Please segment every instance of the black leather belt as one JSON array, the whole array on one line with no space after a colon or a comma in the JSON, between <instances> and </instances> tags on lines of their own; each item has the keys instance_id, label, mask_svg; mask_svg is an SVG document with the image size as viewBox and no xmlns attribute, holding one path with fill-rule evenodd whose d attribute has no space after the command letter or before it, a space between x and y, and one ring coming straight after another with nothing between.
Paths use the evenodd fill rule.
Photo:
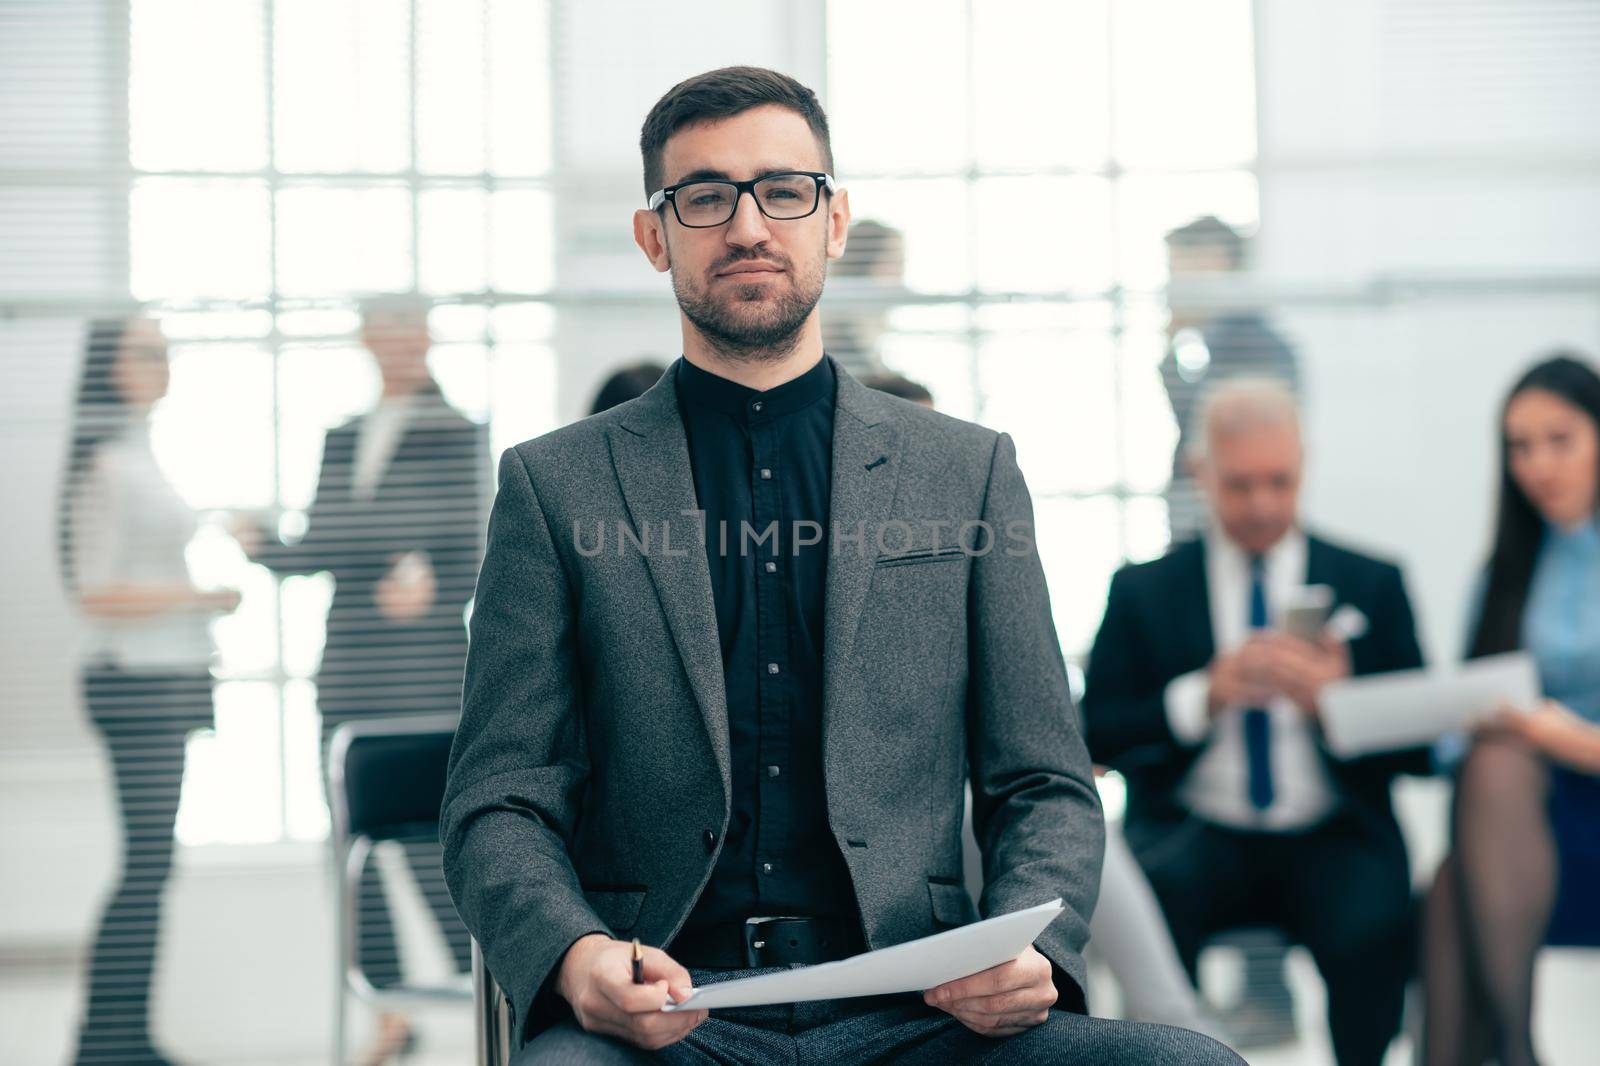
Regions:
<instances>
[{"instance_id":1,"label":"black leather belt","mask_svg":"<svg viewBox=\"0 0 1600 1066\"><path fill-rule=\"evenodd\" d=\"M771 917L747 919L744 923L729 923L684 929L666 949L672 958L686 966L719 969L737 969L820 963L839 960L862 952L865 948L858 921L837 918Z\"/></svg>"}]
</instances>

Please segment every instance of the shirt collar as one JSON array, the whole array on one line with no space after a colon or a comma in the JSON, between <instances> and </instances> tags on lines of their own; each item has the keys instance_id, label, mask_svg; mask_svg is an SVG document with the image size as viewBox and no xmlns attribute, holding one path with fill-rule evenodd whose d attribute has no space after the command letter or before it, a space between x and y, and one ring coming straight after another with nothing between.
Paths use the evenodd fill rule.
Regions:
<instances>
[{"instance_id":1,"label":"shirt collar","mask_svg":"<svg viewBox=\"0 0 1600 1066\"><path fill-rule=\"evenodd\" d=\"M1283 571L1286 566L1295 572L1295 581L1303 580L1307 546L1306 535L1299 525L1294 525L1263 554L1265 572L1269 576ZM1250 555L1228 537L1217 522L1212 522L1205 537L1208 549L1215 552L1218 560L1228 566L1230 570L1245 574L1250 572Z\"/></svg>"},{"instance_id":2,"label":"shirt collar","mask_svg":"<svg viewBox=\"0 0 1600 1066\"><path fill-rule=\"evenodd\" d=\"M1546 543L1560 550L1568 552L1600 553L1600 512L1590 520L1570 530L1565 530L1558 526L1547 522L1545 526Z\"/></svg>"},{"instance_id":3,"label":"shirt collar","mask_svg":"<svg viewBox=\"0 0 1600 1066\"><path fill-rule=\"evenodd\" d=\"M761 421L796 412L822 399L833 397L835 376L831 360L825 356L800 376L766 391L756 390L709 372L680 357L676 364L676 387L681 403L714 409L740 420Z\"/></svg>"}]
</instances>

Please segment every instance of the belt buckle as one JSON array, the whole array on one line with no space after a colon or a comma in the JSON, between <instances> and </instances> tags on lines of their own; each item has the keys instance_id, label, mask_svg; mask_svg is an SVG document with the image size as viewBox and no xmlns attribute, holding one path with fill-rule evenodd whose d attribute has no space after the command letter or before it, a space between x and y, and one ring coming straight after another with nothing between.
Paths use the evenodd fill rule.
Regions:
<instances>
[{"instance_id":1,"label":"belt buckle","mask_svg":"<svg viewBox=\"0 0 1600 1066\"><path fill-rule=\"evenodd\" d=\"M746 918L743 928L743 947L745 964L749 968L762 968L759 954L767 945L763 930L767 924L794 919L786 916L761 916Z\"/></svg>"}]
</instances>

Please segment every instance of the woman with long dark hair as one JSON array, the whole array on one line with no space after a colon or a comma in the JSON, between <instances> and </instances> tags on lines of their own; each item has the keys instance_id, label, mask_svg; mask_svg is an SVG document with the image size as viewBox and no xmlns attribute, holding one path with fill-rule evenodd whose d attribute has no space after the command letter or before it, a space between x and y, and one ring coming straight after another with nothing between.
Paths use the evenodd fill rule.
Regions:
<instances>
[{"instance_id":1,"label":"woman with long dark hair","mask_svg":"<svg viewBox=\"0 0 1600 1066\"><path fill-rule=\"evenodd\" d=\"M73 426L57 511L58 551L63 585L88 625L90 639L82 679L85 704L110 753L126 846L121 876L102 913L89 965L87 999L76 1063L165 1064L149 1038L148 1006L158 938L161 893L170 869L186 739L191 731L213 723L210 618L238 606L237 591L201 591L189 578L183 551L196 529L196 516L165 479L150 448L148 418L151 407L166 394L169 378L167 344L156 322L139 317L92 322L72 414Z\"/></svg>"},{"instance_id":2,"label":"woman with long dark hair","mask_svg":"<svg viewBox=\"0 0 1600 1066\"><path fill-rule=\"evenodd\" d=\"M1600 519L1600 377L1590 365L1568 353L1538 363L1515 384L1500 416L1502 472L1496 533L1468 655L1476 657L1525 648L1537 661L1545 699L1534 708L1507 708L1480 726L1459 770L1452 816L1452 849L1439 871L1427 905L1425 1062L1457 1066L1493 1057L1504 1066L1536 1062L1531 1031L1534 962L1546 942L1600 944Z\"/></svg>"}]
</instances>

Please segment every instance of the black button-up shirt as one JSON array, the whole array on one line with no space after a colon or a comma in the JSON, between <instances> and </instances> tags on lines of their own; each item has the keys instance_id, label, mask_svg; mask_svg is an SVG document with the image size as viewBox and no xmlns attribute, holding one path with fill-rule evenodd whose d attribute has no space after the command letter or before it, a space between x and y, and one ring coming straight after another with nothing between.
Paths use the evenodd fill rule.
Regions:
<instances>
[{"instance_id":1,"label":"black button-up shirt","mask_svg":"<svg viewBox=\"0 0 1600 1066\"><path fill-rule=\"evenodd\" d=\"M676 388L686 432L699 508L704 512L706 546L723 662L729 719L732 781L731 818L721 856L686 925L693 927L760 916L854 916L856 911L850 878L828 824L821 746L825 577L827 565L835 374L826 356L804 375L762 393L705 371L680 358L676 365Z\"/></svg>"}]
</instances>

